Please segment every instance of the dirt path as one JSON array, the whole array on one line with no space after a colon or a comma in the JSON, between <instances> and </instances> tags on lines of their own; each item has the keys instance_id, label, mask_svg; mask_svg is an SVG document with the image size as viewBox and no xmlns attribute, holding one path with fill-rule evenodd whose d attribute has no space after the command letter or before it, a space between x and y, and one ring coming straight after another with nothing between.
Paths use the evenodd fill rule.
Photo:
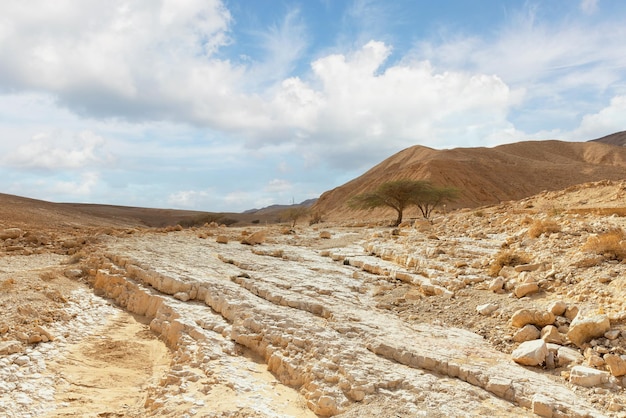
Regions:
<instances>
[{"instance_id":1,"label":"dirt path","mask_svg":"<svg viewBox=\"0 0 626 418\"><path fill-rule=\"evenodd\" d=\"M138 417L144 416L144 406L147 396L147 389L158 384L169 368L171 359L167 347L155 337L146 324L139 322L132 316L124 312L120 312L108 319L107 324L92 335L80 342L67 347L67 354L47 366L48 373L55 376L57 382L55 392L56 410L46 416L51 417L90 417L113 416Z\"/></svg>"}]
</instances>

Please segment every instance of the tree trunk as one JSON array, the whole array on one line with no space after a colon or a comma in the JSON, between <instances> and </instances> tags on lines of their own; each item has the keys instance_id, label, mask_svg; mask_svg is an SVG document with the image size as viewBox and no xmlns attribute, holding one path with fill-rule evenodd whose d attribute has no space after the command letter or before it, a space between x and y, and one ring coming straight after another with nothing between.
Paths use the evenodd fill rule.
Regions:
<instances>
[{"instance_id":1,"label":"tree trunk","mask_svg":"<svg viewBox=\"0 0 626 418\"><path fill-rule=\"evenodd\" d=\"M402 221L403 215L403 211L401 210L396 209L398 214L394 226L399 226Z\"/></svg>"}]
</instances>

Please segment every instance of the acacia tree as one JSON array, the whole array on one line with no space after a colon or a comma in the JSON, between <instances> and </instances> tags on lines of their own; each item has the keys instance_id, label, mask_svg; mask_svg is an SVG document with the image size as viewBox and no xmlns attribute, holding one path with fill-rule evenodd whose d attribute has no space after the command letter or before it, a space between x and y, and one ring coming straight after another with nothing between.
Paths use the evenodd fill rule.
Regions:
<instances>
[{"instance_id":1,"label":"acacia tree","mask_svg":"<svg viewBox=\"0 0 626 418\"><path fill-rule=\"evenodd\" d=\"M294 206L284 210L281 214L281 218L291 222L292 228L295 227L298 220L308 215L310 211L308 207L302 206Z\"/></svg>"},{"instance_id":2,"label":"acacia tree","mask_svg":"<svg viewBox=\"0 0 626 418\"><path fill-rule=\"evenodd\" d=\"M436 187L431 185L415 202L415 204L420 210L424 218L428 219L436 207L447 201L453 201L457 199L459 194L458 189L451 187Z\"/></svg>"},{"instance_id":3,"label":"acacia tree","mask_svg":"<svg viewBox=\"0 0 626 418\"><path fill-rule=\"evenodd\" d=\"M372 192L368 192L353 196L348 202L349 206L356 209L371 209L381 207L391 207L396 211L397 217L394 225L397 226L402 222L404 210L411 206L418 206L423 216L428 219L434 208L445 201L454 200L458 194L457 189L449 187L435 187L430 182L422 180L397 180L384 183Z\"/></svg>"}]
</instances>

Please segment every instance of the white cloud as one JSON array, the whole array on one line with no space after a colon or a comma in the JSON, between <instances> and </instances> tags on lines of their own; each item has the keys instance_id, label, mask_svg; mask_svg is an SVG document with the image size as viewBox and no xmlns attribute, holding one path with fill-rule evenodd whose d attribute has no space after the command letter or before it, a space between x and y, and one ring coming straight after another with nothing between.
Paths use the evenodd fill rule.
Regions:
<instances>
[{"instance_id":1,"label":"white cloud","mask_svg":"<svg viewBox=\"0 0 626 418\"><path fill-rule=\"evenodd\" d=\"M46 185L47 193L51 196L70 196L76 198L78 198L90 196L98 184L100 176L97 172L85 172L80 175L80 179L71 181L54 181Z\"/></svg>"},{"instance_id":2,"label":"white cloud","mask_svg":"<svg viewBox=\"0 0 626 418\"><path fill-rule=\"evenodd\" d=\"M211 194L207 191L188 190L184 191L179 191L172 193L168 196L167 202L171 207L178 208L197 208L207 204L211 199Z\"/></svg>"},{"instance_id":3,"label":"white cloud","mask_svg":"<svg viewBox=\"0 0 626 418\"><path fill-rule=\"evenodd\" d=\"M290 191L293 189L293 185L289 181L282 179L273 179L265 186L264 191L270 193L277 193L282 194Z\"/></svg>"},{"instance_id":4,"label":"white cloud","mask_svg":"<svg viewBox=\"0 0 626 418\"><path fill-rule=\"evenodd\" d=\"M568 138L574 140L586 140L595 139L613 133L626 130L626 96L616 96L611 100L609 105L598 112L593 114L588 114L583 117L580 126L575 130L567 135Z\"/></svg>"},{"instance_id":5,"label":"white cloud","mask_svg":"<svg viewBox=\"0 0 626 418\"><path fill-rule=\"evenodd\" d=\"M598 0L581 0L580 3L580 8L585 14L589 14L590 15L595 13L598 9Z\"/></svg>"},{"instance_id":6,"label":"white cloud","mask_svg":"<svg viewBox=\"0 0 626 418\"><path fill-rule=\"evenodd\" d=\"M66 135L62 132L43 132L33 136L31 140L17 147L13 152L9 152L3 160L5 164L16 167L30 169L46 169L50 170L61 169L76 169L92 166L103 162L104 157L100 152L105 142L103 138L90 131L83 131L76 134Z\"/></svg>"}]
</instances>

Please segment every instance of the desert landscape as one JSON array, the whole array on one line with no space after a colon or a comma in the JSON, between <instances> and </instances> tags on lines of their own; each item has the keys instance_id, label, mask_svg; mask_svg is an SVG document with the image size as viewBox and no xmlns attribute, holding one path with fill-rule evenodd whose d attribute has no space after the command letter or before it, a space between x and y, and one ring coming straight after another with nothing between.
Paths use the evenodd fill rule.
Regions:
<instances>
[{"instance_id":1,"label":"desert landscape","mask_svg":"<svg viewBox=\"0 0 626 418\"><path fill-rule=\"evenodd\" d=\"M535 142L485 149L430 150L408 149L350 183L324 194L311 209L323 213L323 222L310 225L304 218L295 227L285 224L243 220L228 226L213 222L184 228L172 221L189 214L101 206L58 204L5 195L0 198L0 415L11 417L325 417L476 417L626 417L626 149L612 137L602 143ZM461 188L461 199L425 221L410 210L399 228L388 227L392 214L385 210L353 211L343 204L348 196L385 181L404 177L423 178Z\"/></svg>"}]
</instances>

